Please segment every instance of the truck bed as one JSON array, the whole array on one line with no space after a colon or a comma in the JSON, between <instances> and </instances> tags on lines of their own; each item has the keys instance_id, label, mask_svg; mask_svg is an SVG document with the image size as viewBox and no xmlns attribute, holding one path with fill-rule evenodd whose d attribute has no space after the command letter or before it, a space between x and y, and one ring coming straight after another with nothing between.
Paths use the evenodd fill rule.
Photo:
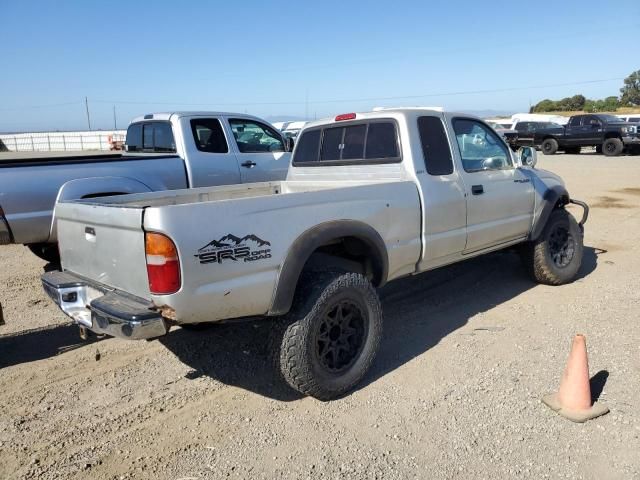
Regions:
<instances>
[{"instance_id":1,"label":"truck bed","mask_svg":"<svg viewBox=\"0 0 640 480\"><path fill-rule=\"evenodd\" d=\"M96 153L88 154L81 152L74 154L71 152L47 152L43 155L36 152L5 152L0 157L0 168L45 166L50 165L66 165L109 162L129 160L134 160L158 158L165 158L178 157L174 154L161 155L157 154L149 155L132 155L120 153L108 152Z\"/></svg>"},{"instance_id":2,"label":"truck bed","mask_svg":"<svg viewBox=\"0 0 640 480\"><path fill-rule=\"evenodd\" d=\"M384 181L283 181L158 192L72 201L58 204L56 211L58 234L63 269L83 277L154 302L158 306L167 305L176 311L177 322L201 322L244 316L265 314L269 311L279 271L298 238L314 229L338 221L352 222L374 230L387 247L389 279L414 272L421 250L420 238L421 216L420 201L415 182L395 179ZM180 261L182 287L179 292L166 296L151 295L146 275L145 249L145 232L158 232L169 236L175 243ZM252 254L246 258L213 258L221 248L244 248Z\"/></svg>"}]
</instances>

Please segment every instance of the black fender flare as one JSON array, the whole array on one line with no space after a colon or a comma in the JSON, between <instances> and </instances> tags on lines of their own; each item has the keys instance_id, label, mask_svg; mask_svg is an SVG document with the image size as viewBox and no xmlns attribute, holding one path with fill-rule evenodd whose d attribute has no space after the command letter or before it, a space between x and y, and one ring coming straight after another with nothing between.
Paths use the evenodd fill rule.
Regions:
<instances>
[{"instance_id":1,"label":"black fender flare","mask_svg":"<svg viewBox=\"0 0 640 480\"><path fill-rule=\"evenodd\" d=\"M530 233L529 240L534 241L539 238L553 210L555 209L559 202L564 206L570 202L570 197L565 187L560 185L556 185L546 190L542 197L542 210Z\"/></svg>"},{"instance_id":2,"label":"black fender flare","mask_svg":"<svg viewBox=\"0 0 640 480\"><path fill-rule=\"evenodd\" d=\"M373 281L375 286L379 287L386 283L388 272L388 258L386 246L380 234L372 227L362 222L351 220L338 220L323 223L308 229L293 242L283 263L279 275L270 310L268 315L281 315L286 313L290 310L300 275L307 261L318 248L334 240L347 237L353 237L359 239L367 245L372 256L376 270Z\"/></svg>"}]
</instances>

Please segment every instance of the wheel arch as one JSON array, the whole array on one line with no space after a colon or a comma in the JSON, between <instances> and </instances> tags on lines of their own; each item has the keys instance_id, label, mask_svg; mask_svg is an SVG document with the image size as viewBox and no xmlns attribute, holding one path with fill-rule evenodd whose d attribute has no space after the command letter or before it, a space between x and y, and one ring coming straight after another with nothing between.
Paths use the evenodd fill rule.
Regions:
<instances>
[{"instance_id":1,"label":"wheel arch","mask_svg":"<svg viewBox=\"0 0 640 480\"><path fill-rule=\"evenodd\" d=\"M612 131L614 132L609 132L605 133L605 135L603 141L605 141L612 138L616 138L622 141L621 134L618 132Z\"/></svg>"},{"instance_id":2,"label":"wheel arch","mask_svg":"<svg viewBox=\"0 0 640 480\"><path fill-rule=\"evenodd\" d=\"M270 309L268 315L280 315L288 312L291 307L300 276L305 268L314 265L314 261L325 267L342 267L347 271L357 271L368 276L376 288L385 285L388 274L388 257L385 243L379 233L372 227L362 222L350 220L341 220L322 223L307 230L294 241L289 250L280 270Z\"/></svg>"},{"instance_id":3,"label":"wheel arch","mask_svg":"<svg viewBox=\"0 0 640 480\"><path fill-rule=\"evenodd\" d=\"M556 186L549 187L542 196L542 202L543 204L541 212L536 221L532 229L529 240L537 240L540 236L552 212L559 208L564 208L564 206L570 202L570 197L568 192L564 186L560 185L554 185Z\"/></svg>"}]
</instances>

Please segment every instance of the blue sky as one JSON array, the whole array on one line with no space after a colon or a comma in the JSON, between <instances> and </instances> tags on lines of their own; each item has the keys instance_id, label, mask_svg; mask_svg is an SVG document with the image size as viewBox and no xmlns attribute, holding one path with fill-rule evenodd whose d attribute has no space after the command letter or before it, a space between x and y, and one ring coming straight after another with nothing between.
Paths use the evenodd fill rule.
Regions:
<instances>
[{"instance_id":1,"label":"blue sky","mask_svg":"<svg viewBox=\"0 0 640 480\"><path fill-rule=\"evenodd\" d=\"M450 109L468 111L493 110L509 112L524 111L542 98L558 98L578 93L594 99L617 94L624 76L640 68L637 46L640 30L640 0L619 0L613 3L589 0L519 2L515 1L325 1L321 2L209 1L114 1L38 2L26 0L0 0L0 131L19 131L87 128L83 99L88 96L93 128L112 129L114 104L121 129L136 115L156 111L201 109L247 112L265 117L320 117L347 111L361 111L384 105L440 105Z\"/></svg>"}]
</instances>

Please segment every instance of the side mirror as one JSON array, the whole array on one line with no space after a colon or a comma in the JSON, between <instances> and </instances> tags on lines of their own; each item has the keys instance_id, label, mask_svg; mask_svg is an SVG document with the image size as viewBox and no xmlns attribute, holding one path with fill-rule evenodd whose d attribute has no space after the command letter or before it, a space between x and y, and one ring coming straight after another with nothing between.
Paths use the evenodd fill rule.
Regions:
<instances>
[{"instance_id":1,"label":"side mirror","mask_svg":"<svg viewBox=\"0 0 640 480\"><path fill-rule=\"evenodd\" d=\"M520 147L516 154L519 161L521 165L530 167L534 169L537 162L537 153L534 147Z\"/></svg>"},{"instance_id":2,"label":"side mirror","mask_svg":"<svg viewBox=\"0 0 640 480\"><path fill-rule=\"evenodd\" d=\"M292 152L293 151L295 142L293 138L289 137L288 136L285 140L286 151L288 152Z\"/></svg>"}]
</instances>

